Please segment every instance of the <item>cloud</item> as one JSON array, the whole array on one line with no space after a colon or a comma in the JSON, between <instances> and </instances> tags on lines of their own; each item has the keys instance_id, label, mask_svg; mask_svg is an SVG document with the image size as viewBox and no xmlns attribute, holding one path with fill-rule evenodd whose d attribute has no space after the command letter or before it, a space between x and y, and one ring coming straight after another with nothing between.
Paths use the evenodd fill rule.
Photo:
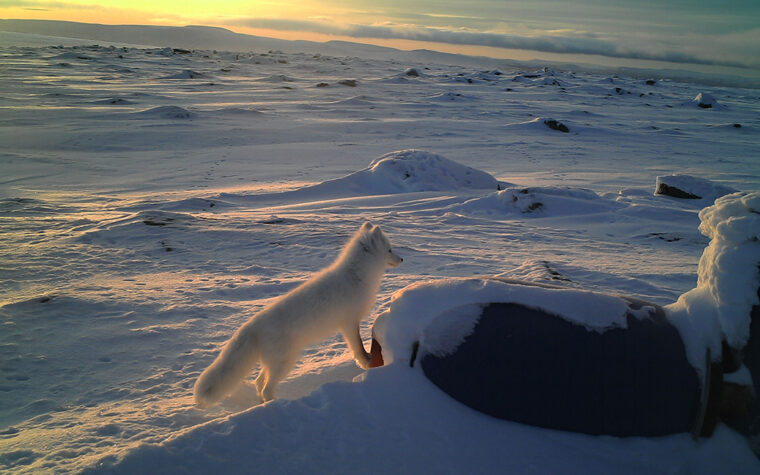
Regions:
<instances>
[{"instance_id":1,"label":"cloud","mask_svg":"<svg viewBox=\"0 0 760 475\"><path fill-rule=\"evenodd\" d=\"M244 26L257 28L318 33L356 38L398 39L458 45L468 45L536 51L549 53L595 55L618 58L664 61L674 63L684 63L745 68L755 68L760 66L758 62L750 63L717 57L710 57L672 50L659 51L645 46L643 42L640 46L632 45L622 46L611 41L588 35L560 34L556 32L539 36L525 36L457 29L433 28L414 25L398 25L388 24L376 25L340 24L318 21L263 18L245 18L226 21L228 25Z\"/></svg>"},{"instance_id":2,"label":"cloud","mask_svg":"<svg viewBox=\"0 0 760 475\"><path fill-rule=\"evenodd\" d=\"M83 10L100 9L100 6L92 4L86 4L72 3L57 1L35 0L3 0L1 7L20 7L26 10L38 10L47 11L53 9L68 9Z\"/></svg>"}]
</instances>

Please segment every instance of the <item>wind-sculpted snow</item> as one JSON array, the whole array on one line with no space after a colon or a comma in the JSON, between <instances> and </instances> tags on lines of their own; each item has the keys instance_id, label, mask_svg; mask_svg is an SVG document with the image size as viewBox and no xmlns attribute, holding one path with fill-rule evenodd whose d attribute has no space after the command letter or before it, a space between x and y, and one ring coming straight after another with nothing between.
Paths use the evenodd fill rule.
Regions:
<instances>
[{"instance_id":1,"label":"wind-sculpted snow","mask_svg":"<svg viewBox=\"0 0 760 475\"><path fill-rule=\"evenodd\" d=\"M598 437L537 428L501 420L477 412L459 403L429 382L420 369L398 364L370 370L357 382L328 384L298 401L278 401L197 427L159 445L142 445L127 455L120 463L105 459L86 473L125 474L149 471L198 473L247 471L252 468L268 473L469 473L477 466L486 471L522 472L527 465L538 473L598 473L601 467L614 467L613 472L621 474L668 474L675 470L697 474L724 473L750 473L758 464L738 434L721 425L711 439L695 443L688 433L651 439L638 437ZM551 457L545 453L546 444L552 445Z\"/></svg>"}]
</instances>

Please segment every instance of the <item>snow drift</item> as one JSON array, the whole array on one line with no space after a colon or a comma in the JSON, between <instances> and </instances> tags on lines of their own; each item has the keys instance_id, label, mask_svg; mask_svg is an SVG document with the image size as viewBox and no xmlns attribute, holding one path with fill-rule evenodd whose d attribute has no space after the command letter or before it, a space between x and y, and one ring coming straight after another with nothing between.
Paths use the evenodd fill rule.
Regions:
<instances>
[{"instance_id":1,"label":"snow drift","mask_svg":"<svg viewBox=\"0 0 760 475\"><path fill-rule=\"evenodd\" d=\"M412 149L388 153L372 161L368 167L341 178L326 181L322 183L291 192L286 193L304 199L326 199L350 196L385 195L402 193L436 191L498 190L500 184L493 176L485 172L459 163L434 153Z\"/></svg>"}]
</instances>

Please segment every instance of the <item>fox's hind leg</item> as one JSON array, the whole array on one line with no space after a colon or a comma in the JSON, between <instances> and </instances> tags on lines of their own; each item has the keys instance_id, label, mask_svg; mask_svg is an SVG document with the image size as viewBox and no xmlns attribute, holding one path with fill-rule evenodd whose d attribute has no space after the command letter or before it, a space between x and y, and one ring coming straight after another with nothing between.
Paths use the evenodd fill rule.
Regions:
<instances>
[{"instance_id":1,"label":"fox's hind leg","mask_svg":"<svg viewBox=\"0 0 760 475\"><path fill-rule=\"evenodd\" d=\"M263 399L262 392L265 384L267 380L268 368L262 364L260 367L260 371L255 381L255 386L257 390L259 397Z\"/></svg>"},{"instance_id":2,"label":"fox's hind leg","mask_svg":"<svg viewBox=\"0 0 760 475\"><path fill-rule=\"evenodd\" d=\"M285 378L297 361L299 354L294 355L279 355L280 357L271 361L264 361L262 358L262 368L266 368L266 375L262 381L262 388L260 394L262 401L266 402L274 399L274 391L281 380ZM259 379L263 377L261 375L256 380L257 388L259 384Z\"/></svg>"}]
</instances>

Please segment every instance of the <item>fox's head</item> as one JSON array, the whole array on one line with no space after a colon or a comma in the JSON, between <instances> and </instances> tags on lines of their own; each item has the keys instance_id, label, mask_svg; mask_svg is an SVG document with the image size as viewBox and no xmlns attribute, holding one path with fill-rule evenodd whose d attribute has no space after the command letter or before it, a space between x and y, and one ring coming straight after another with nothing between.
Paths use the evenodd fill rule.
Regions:
<instances>
[{"instance_id":1,"label":"fox's head","mask_svg":"<svg viewBox=\"0 0 760 475\"><path fill-rule=\"evenodd\" d=\"M365 250L375 255L380 256L384 259L385 263L388 267L396 267L404 260L393 252L390 242L385 234L379 226L373 225L368 221L363 224L361 231L364 235Z\"/></svg>"}]
</instances>

